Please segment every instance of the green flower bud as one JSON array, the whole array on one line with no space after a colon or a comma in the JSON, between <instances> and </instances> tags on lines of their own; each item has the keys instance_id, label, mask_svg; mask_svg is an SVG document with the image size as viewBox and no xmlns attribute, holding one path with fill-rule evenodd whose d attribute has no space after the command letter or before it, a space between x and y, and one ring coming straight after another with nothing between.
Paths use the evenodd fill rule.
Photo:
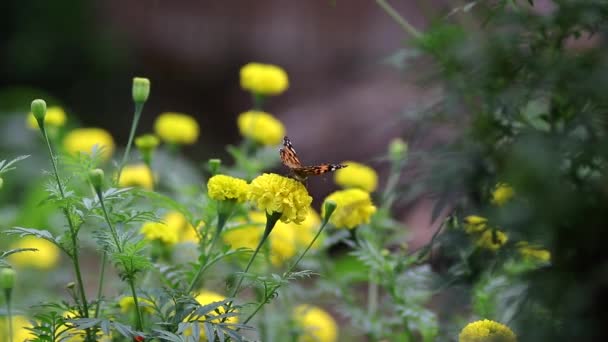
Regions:
<instances>
[{"instance_id":1,"label":"green flower bud","mask_svg":"<svg viewBox=\"0 0 608 342\"><path fill-rule=\"evenodd\" d=\"M213 175L217 174L221 165L221 159L209 159L208 164L208 168L211 174Z\"/></svg>"},{"instance_id":2,"label":"green flower bud","mask_svg":"<svg viewBox=\"0 0 608 342\"><path fill-rule=\"evenodd\" d=\"M0 191L2 189L4 181L3 182L3 178L0 177Z\"/></svg>"},{"instance_id":3,"label":"green flower bud","mask_svg":"<svg viewBox=\"0 0 608 342\"><path fill-rule=\"evenodd\" d=\"M389 147L389 155L391 160L400 160L404 159L408 151L408 145L403 139L399 138L395 138L390 142Z\"/></svg>"},{"instance_id":4,"label":"green flower bud","mask_svg":"<svg viewBox=\"0 0 608 342\"><path fill-rule=\"evenodd\" d=\"M324 209L323 213L324 213L323 219L324 221L328 221L335 210L337 206L336 202L332 200L326 200L324 204Z\"/></svg>"},{"instance_id":5,"label":"green flower bud","mask_svg":"<svg viewBox=\"0 0 608 342\"><path fill-rule=\"evenodd\" d=\"M43 127L44 119L46 115L46 111L47 107L45 101L41 99L36 99L32 101L31 106L31 111L36 119L39 125L39 127Z\"/></svg>"},{"instance_id":6,"label":"green flower bud","mask_svg":"<svg viewBox=\"0 0 608 342\"><path fill-rule=\"evenodd\" d=\"M146 164L150 167L152 159L152 155L154 151L158 146L160 142L159 138L154 135L150 134L145 134L135 139L135 144Z\"/></svg>"},{"instance_id":7,"label":"green flower bud","mask_svg":"<svg viewBox=\"0 0 608 342\"><path fill-rule=\"evenodd\" d=\"M144 103L148 99L150 92L150 82L148 78L135 77L133 80L132 93L133 99L135 103Z\"/></svg>"},{"instance_id":8,"label":"green flower bud","mask_svg":"<svg viewBox=\"0 0 608 342\"><path fill-rule=\"evenodd\" d=\"M11 289L13 288L15 283L16 273L12 268L3 268L1 269L0 270L0 287L3 289Z\"/></svg>"},{"instance_id":9,"label":"green flower bud","mask_svg":"<svg viewBox=\"0 0 608 342\"><path fill-rule=\"evenodd\" d=\"M66 284L66 289L67 289L71 290L75 288L76 285L75 282L70 282Z\"/></svg>"},{"instance_id":10,"label":"green flower bud","mask_svg":"<svg viewBox=\"0 0 608 342\"><path fill-rule=\"evenodd\" d=\"M104 175L104 171L101 169L97 168L97 169L90 170L88 176L89 176L89 180L97 192L101 192L102 184L103 186Z\"/></svg>"}]
</instances>

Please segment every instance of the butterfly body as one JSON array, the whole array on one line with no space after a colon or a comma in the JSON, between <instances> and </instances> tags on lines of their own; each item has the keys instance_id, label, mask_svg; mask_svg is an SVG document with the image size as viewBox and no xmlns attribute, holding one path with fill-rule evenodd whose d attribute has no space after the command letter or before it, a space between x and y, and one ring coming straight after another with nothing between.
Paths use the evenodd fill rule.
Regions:
<instances>
[{"instance_id":1,"label":"butterfly body","mask_svg":"<svg viewBox=\"0 0 608 342\"><path fill-rule=\"evenodd\" d=\"M279 150L282 163L290 169L292 177L301 182L305 183L308 177L314 175L321 175L325 173L330 172L346 167L348 165L338 164L333 164L325 163L313 166L303 166L291 142L286 135L283 140L283 147Z\"/></svg>"}]
</instances>

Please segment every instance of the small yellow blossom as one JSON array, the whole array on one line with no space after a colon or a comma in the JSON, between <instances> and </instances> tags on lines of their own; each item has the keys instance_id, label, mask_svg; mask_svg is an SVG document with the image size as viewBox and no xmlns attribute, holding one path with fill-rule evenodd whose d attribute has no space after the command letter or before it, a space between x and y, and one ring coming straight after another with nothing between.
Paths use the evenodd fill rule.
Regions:
<instances>
[{"instance_id":1,"label":"small yellow blossom","mask_svg":"<svg viewBox=\"0 0 608 342\"><path fill-rule=\"evenodd\" d=\"M251 139L256 142L263 145L276 145L280 143L285 134L285 129L282 123L272 115L268 113L260 111L247 111L239 115L237 119L237 124L241 135Z\"/></svg>"},{"instance_id":2,"label":"small yellow blossom","mask_svg":"<svg viewBox=\"0 0 608 342\"><path fill-rule=\"evenodd\" d=\"M512 198L515 194L514 189L510 185L503 183L499 183L496 187L492 194L492 198L491 202L498 206L502 206Z\"/></svg>"},{"instance_id":3,"label":"small yellow blossom","mask_svg":"<svg viewBox=\"0 0 608 342\"><path fill-rule=\"evenodd\" d=\"M120 178L117 184L121 187L140 187L147 190L152 190L154 186L154 177L152 172L148 166L144 164L139 164L135 165L128 165L124 167L120 175Z\"/></svg>"},{"instance_id":4,"label":"small yellow blossom","mask_svg":"<svg viewBox=\"0 0 608 342\"><path fill-rule=\"evenodd\" d=\"M222 236L223 241L234 249L239 248L244 248L255 249L259 243L264 231L266 220L266 215L262 212L250 212L248 216L250 224L247 224L226 230ZM284 223L278 222L269 236L267 243L269 247L270 259L273 265L278 266L296 254L296 236L297 232L293 228L298 225L292 223Z\"/></svg>"},{"instance_id":5,"label":"small yellow blossom","mask_svg":"<svg viewBox=\"0 0 608 342\"><path fill-rule=\"evenodd\" d=\"M300 248L305 248L312 240L320 227L321 220L319 215L313 208L309 208L308 213L305 220L299 224L291 222L289 223L277 222L271 236L277 231L286 230L292 231L295 237L296 246ZM312 247L313 249L317 248L321 245L322 241L321 237L316 240Z\"/></svg>"},{"instance_id":6,"label":"small yellow blossom","mask_svg":"<svg viewBox=\"0 0 608 342\"><path fill-rule=\"evenodd\" d=\"M371 193L377 189L378 176L375 170L368 166L352 161L347 161L342 163L343 165L347 165L348 167L340 169L335 172L334 179L337 184L344 188L358 188Z\"/></svg>"},{"instance_id":7,"label":"small yellow blossom","mask_svg":"<svg viewBox=\"0 0 608 342\"><path fill-rule=\"evenodd\" d=\"M199 238L195 230L199 230L201 229L196 229L188 222L186 218L182 213L175 211L169 211L163 218L163 222L172 230L177 232L179 237L179 242L191 242L198 243ZM199 228L204 224L202 222Z\"/></svg>"},{"instance_id":8,"label":"small yellow blossom","mask_svg":"<svg viewBox=\"0 0 608 342\"><path fill-rule=\"evenodd\" d=\"M44 117L45 127L63 127L67 119L65 112L62 107L56 106L52 106L47 108L45 119ZM38 123L32 112L30 112L27 117L27 124L28 128L33 129L38 129Z\"/></svg>"},{"instance_id":9,"label":"small yellow blossom","mask_svg":"<svg viewBox=\"0 0 608 342\"><path fill-rule=\"evenodd\" d=\"M63 141L63 145L66 151L71 154L82 153L91 153L95 145L99 149L101 149L101 158L105 161L111 158L115 148L115 144L113 138L106 130L99 128L79 128L71 131L66 135Z\"/></svg>"},{"instance_id":10,"label":"small yellow blossom","mask_svg":"<svg viewBox=\"0 0 608 342\"><path fill-rule=\"evenodd\" d=\"M493 251L497 250L502 246L508 241L508 236L503 232L499 230L487 229L479 236L476 242L476 246Z\"/></svg>"},{"instance_id":11,"label":"small yellow blossom","mask_svg":"<svg viewBox=\"0 0 608 342\"><path fill-rule=\"evenodd\" d=\"M248 185L247 182L241 179L225 175L215 175L209 179L207 184L208 194L210 198L221 201L226 200L235 200L238 202L244 202L247 198Z\"/></svg>"},{"instance_id":12,"label":"small yellow blossom","mask_svg":"<svg viewBox=\"0 0 608 342\"><path fill-rule=\"evenodd\" d=\"M551 253L547 250L535 245L530 245L527 241L522 241L517 243L517 247L520 254L524 259L534 261L545 262L550 262L551 258Z\"/></svg>"},{"instance_id":13,"label":"small yellow blossom","mask_svg":"<svg viewBox=\"0 0 608 342\"><path fill-rule=\"evenodd\" d=\"M352 189L340 190L333 193L328 196L325 201L331 200L337 204L337 207L330 219L330 221L335 227L340 228L345 227L351 229L363 223L369 223L372 215L376 212L376 208L373 204L369 193L361 189Z\"/></svg>"},{"instance_id":14,"label":"small yellow blossom","mask_svg":"<svg viewBox=\"0 0 608 342\"><path fill-rule=\"evenodd\" d=\"M34 338L34 336L32 332L27 329L32 327L32 325L25 316L13 316L12 319L13 336L12 337L13 341L28 341ZM7 318L3 316L0 320L0 335L8 340L9 331Z\"/></svg>"},{"instance_id":15,"label":"small yellow blossom","mask_svg":"<svg viewBox=\"0 0 608 342\"><path fill-rule=\"evenodd\" d=\"M483 231L487 228L487 219L483 217L475 215L470 215L464 218L464 228L466 232L470 234L475 233L479 233Z\"/></svg>"},{"instance_id":16,"label":"small yellow blossom","mask_svg":"<svg viewBox=\"0 0 608 342\"><path fill-rule=\"evenodd\" d=\"M158 222L146 222L141 226L140 232L146 240L151 241L157 240L167 245L171 246L177 244L179 241L179 232L171 227L164 223Z\"/></svg>"},{"instance_id":17,"label":"small yellow blossom","mask_svg":"<svg viewBox=\"0 0 608 342\"><path fill-rule=\"evenodd\" d=\"M281 68L275 65L270 64L252 63L248 63L240 69L240 82L242 88L257 94L266 95L279 95L287 89L289 85L288 77L285 71Z\"/></svg>"},{"instance_id":18,"label":"small yellow blossom","mask_svg":"<svg viewBox=\"0 0 608 342\"><path fill-rule=\"evenodd\" d=\"M299 305L294 309L293 314L294 320L300 329L302 335L298 338L297 342L336 342L338 339L338 325L331 315L319 307L308 305Z\"/></svg>"},{"instance_id":19,"label":"small yellow blossom","mask_svg":"<svg viewBox=\"0 0 608 342\"><path fill-rule=\"evenodd\" d=\"M484 319L467 324L461 331L459 335L459 342L516 342L517 340L516 336L508 326L491 320Z\"/></svg>"},{"instance_id":20,"label":"small yellow blossom","mask_svg":"<svg viewBox=\"0 0 608 342\"><path fill-rule=\"evenodd\" d=\"M300 223L306 219L312 199L303 184L293 179L274 174L265 173L252 181L249 187L248 200L254 203L258 209L270 213L281 213L281 221L287 223L292 221L296 223Z\"/></svg>"},{"instance_id":21,"label":"small yellow blossom","mask_svg":"<svg viewBox=\"0 0 608 342\"><path fill-rule=\"evenodd\" d=\"M199 126L197 122L193 117L186 114L173 112L166 112L159 115L155 122L154 126L156 134L164 141L172 144L187 145L194 144L197 140L199 136Z\"/></svg>"},{"instance_id":22,"label":"small yellow blossom","mask_svg":"<svg viewBox=\"0 0 608 342\"><path fill-rule=\"evenodd\" d=\"M9 256L10 261L17 267L31 267L46 270L53 268L58 263L60 256L60 251L58 247L52 243L44 239L31 236L27 236L20 239L11 245L9 249L24 248L34 248L39 251L26 251L13 254Z\"/></svg>"},{"instance_id":23,"label":"small yellow blossom","mask_svg":"<svg viewBox=\"0 0 608 342\"><path fill-rule=\"evenodd\" d=\"M133 311L135 307L135 302L133 296L126 296L121 298L118 302L120 309L121 313L125 314ZM138 302L140 309L141 307L141 312L149 313L150 314L154 313L154 303L147 299L138 296Z\"/></svg>"}]
</instances>

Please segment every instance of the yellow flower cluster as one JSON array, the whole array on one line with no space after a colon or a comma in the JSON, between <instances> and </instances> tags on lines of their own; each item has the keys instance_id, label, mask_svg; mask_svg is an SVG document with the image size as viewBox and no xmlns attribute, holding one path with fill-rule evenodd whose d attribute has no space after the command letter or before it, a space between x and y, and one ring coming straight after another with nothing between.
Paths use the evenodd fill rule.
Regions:
<instances>
[{"instance_id":1,"label":"yellow flower cluster","mask_svg":"<svg viewBox=\"0 0 608 342\"><path fill-rule=\"evenodd\" d=\"M479 233L483 231L487 228L487 219L483 217L475 215L470 215L466 217L465 216L464 221L465 222L464 227L465 231L470 234L477 233Z\"/></svg>"},{"instance_id":2,"label":"yellow flower cluster","mask_svg":"<svg viewBox=\"0 0 608 342\"><path fill-rule=\"evenodd\" d=\"M337 170L335 173L334 179L337 184L344 188L358 188L370 192L376 191L377 186L378 176L374 169L366 165L352 161L346 161L341 164L347 165L348 167Z\"/></svg>"},{"instance_id":3,"label":"yellow flower cluster","mask_svg":"<svg viewBox=\"0 0 608 342\"><path fill-rule=\"evenodd\" d=\"M325 200L326 201L330 200L335 202L337 205L336 209L330 219L330 222L337 228L341 228L345 227L351 229L363 223L369 223L372 215L376 212L376 208L373 204L369 193L363 190L352 188L354 189L349 189L337 191L329 195Z\"/></svg>"},{"instance_id":4,"label":"yellow flower cluster","mask_svg":"<svg viewBox=\"0 0 608 342\"><path fill-rule=\"evenodd\" d=\"M503 232L499 230L487 229L483 231L476 241L476 245L482 248L494 251L498 250L501 247L508 241L508 236Z\"/></svg>"},{"instance_id":5,"label":"yellow flower cluster","mask_svg":"<svg viewBox=\"0 0 608 342\"><path fill-rule=\"evenodd\" d=\"M516 336L508 326L491 320L484 319L467 324L462 330L459 335L459 342L516 342L517 340Z\"/></svg>"},{"instance_id":6,"label":"yellow flower cluster","mask_svg":"<svg viewBox=\"0 0 608 342\"><path fill-rule=\"evenodd\" d=\"M538 246L532 245L525 241L517 242L517 247L520 254L526 260L543 262L545 263L550 262L551 258L551 252Z\"/></svg>"},{"instance_id":7,"label":"yellow flower cluster","mask_svg":"<svg viewBox=\"0 0 608 342\"><path fill-rule=\"evenodd\" d=\"M263 145L275 145L280 143L285 133L285 129L282 123L269 113L258 111L246 111L248 112L241 113L237 119L237 124L241 135L251 139L256 142Z\"/></svg>"},{"instance_id":8,"label":"yellow flower cluster","mask_svg":"<svg viewBox=\"0 0 608 342\"><path fill-rule=\"evenodd\" d=\"M71 131L66 135L63 141L63 145L66 151L71 154L82 153L91 153L94 146L101 150L101 156L104 161L110 159L113 154L115 147L114 141L110 133L103 129L99 128L79 128Z\"/></svg>"},{"instance_id":9,"label":"yellow flower cluster","mask_svg":"<svg viewBox=\"0 0 608 342\"><path fill-rule=\"evenodd\" d=\"M294 309L293 314L294 320L303 334L296 340L299 342L334 342L338 340L338 325L331 315L322 309L318 307L310 305L299 305Z\"/></svg>"},{"instance_id":10,"label":"yellow flower cluster","mask_svg":"<svg viewBox=\"0 0 608 342\"><path fill-rule=\"evenodd\" d=\"M287 223L292 221L299 224L305 220L312 201L312 197L308 193L303 184L293 179L274 174L265 173L253 180L249 186L248 200L254 203L259 210L271 213L282 213L280 220Z\"/></svg>"},{"instance_id":11,"label":"yellow flower cluster","mask_svg":"<svg viewBox=\"0 0 608 342\"><path fill-rule=\"evenodd\" d=\"M498 183L496 187L492 193L492 197L491 202L498 206L502 206L506 203L515 195L515 191L510 185L503 183Z\"/></svg>"},{"instance_id":12,"label":"yellow flower cluster","mask_svg":"<svg viewBox=\"0 0 608 342\"><path fill-rule=\"evenodd\" d=\"M281 68L275 65L256 63L248 63L240 69L240 79L241 87L256 94L267 95L278 95L285 91L289 85L288 77L285 71Z\"/></svg>"},{"instance_id":13,"label":"yellow flower cluster","mask_svg":"<svg viewBox=\"0 0 608 342\"><path fill-rule=\"evenodd\" d=\"M44 119L45 127L63 127L67 119L65 112L62 107L56 106L51 106L46 110L46 114ZM38 123L32 112L30 112L27 117L27 124L28 128L33 129L39 129Z\"/></svg>"},{"instance_id":14,"label":"yellow flower cluster","mask_svg":"<svg viewBox=\"0 0 608 342\"><path fill-rule=\"evenodd\" d=\"M117 184L121 187L140 187L147 190L153 190L154 184L154 176L152 172L148 166L144 164L139 164L135 165L128 165L124 167L121 173Z\"/></svg>"},{"instance_id":15,"label":"yellow flower cluster","mask_svg":"<svg viewBox=\"0 0 608 342\"><path fill-rule=\"evenodd\" d=\"M28 341L34 338L34 336L32 332L27 329L32 327L32 325L25 316L12 316L12 323L13 332L12 341ZM0 321L0 336L2 336L8 340L9 332L8 323L7 318L3 317Z\"/></svg>"},{"instance_id":16,"label":"yellow flower cluster","mask_svg":"<svg viewBox=\"0 0 608 342\"><path fill-rule=\"evenodd\" d=\"M151 241L157 240L167 245L171 246L181 242L198 242L198 237L193 226L189 224L184 216L180 213L176 211L169 212L163 217L162 222L147 222L142 225L140 232L146 240Z\"/></svg>"},{"instance_id":17,"label":"yellow flower cluster","mask_svg":"<svg viewBox=\"0 0 608 342\"><path fill-rule=\"evenodd\" d=\"M244 202L247 198L248 185L247 182L241 179L225 175L215 175L208 180L207 187L209 198L222 201L227 200L234 200L238 202Z\"/></svg>"},{"instance_id":18,"label":"yellow flower cluster","mask_svg":"<svg viewBox=\"0 0 608 342\"><path fill-rule=\"evenodd\" d=\"M166 112L159 115L155 122L154 127L156 134L164 141L168 143L180 145L187 145L194 144L197 140L199 136L199 125L193 117L186 114L173 112Z\"/></svg>"},{"instance_id":19,"label":"yellow flower cluster","mask_svg":"<svg viewBox=\"0 0 608 342\"><path fill-rule=\"evenodd\" d=\"M27 248L34 248L39 251L29 251L17 253L10 255L9 258L12 264L18 267L30 267L45 270L51 269L58 263L60 256L60 251L58 247L52 243L44 239L31 236L27 236L18 240L10 246L10 249Z\"/></svg>"}]
</instances>

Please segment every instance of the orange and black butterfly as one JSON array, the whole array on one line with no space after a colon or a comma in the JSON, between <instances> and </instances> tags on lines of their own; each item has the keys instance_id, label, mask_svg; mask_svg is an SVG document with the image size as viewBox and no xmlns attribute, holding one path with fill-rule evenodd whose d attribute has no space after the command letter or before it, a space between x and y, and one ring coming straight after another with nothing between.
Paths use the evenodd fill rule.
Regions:
<instances>
[{"instance_id":1,"label":"orange and black butterfly","mask_svg":"<svg viewBox=\"0 0 608 342\"><path fill-rule=\"evenodd\" d=\"M301 182L305 183L308 177L314 175L321 175L327 172L331 172L345 167L348 165L336 164L330 164L326 163L313 166L303 166L297 155L297 154L291 142L286 135L283 140L283 147L279 149L282 163L290 169L292 177Z\"/></svg>"}]
</instances>

